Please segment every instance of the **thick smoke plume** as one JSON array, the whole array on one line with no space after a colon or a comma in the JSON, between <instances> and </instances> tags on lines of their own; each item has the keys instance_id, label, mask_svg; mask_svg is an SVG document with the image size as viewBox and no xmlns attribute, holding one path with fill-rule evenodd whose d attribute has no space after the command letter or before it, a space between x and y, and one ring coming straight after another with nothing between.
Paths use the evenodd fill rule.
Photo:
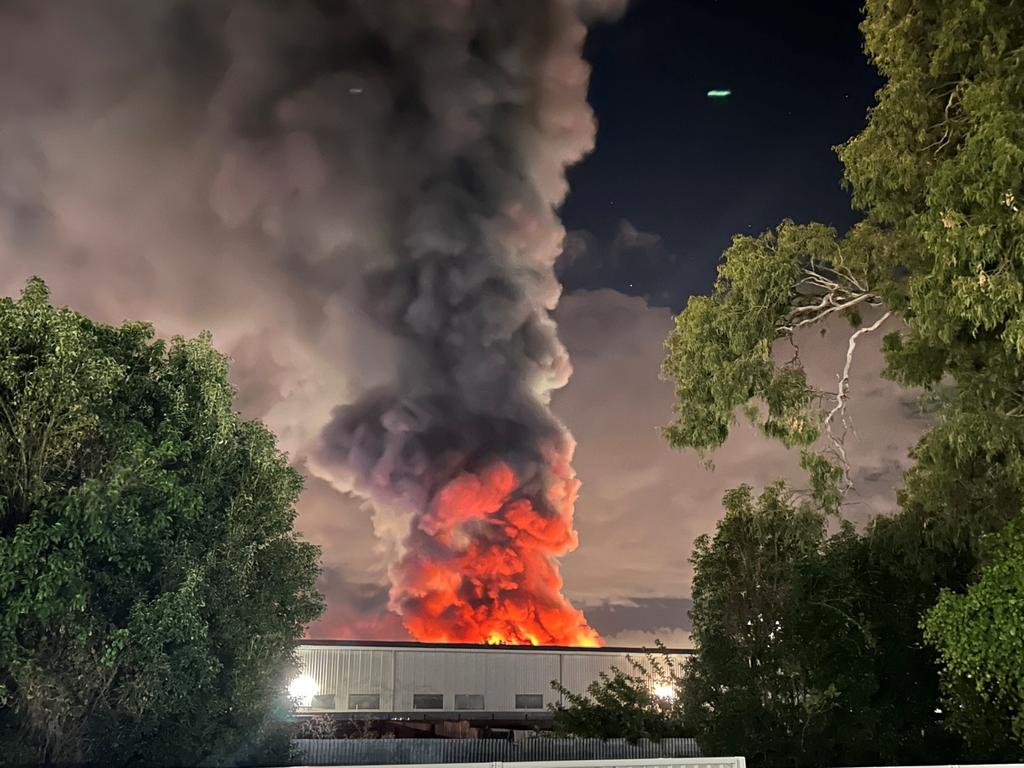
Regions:
<instances>
[{"instance_id":1,"label":"thick smoke plume","mask_svg":"<svg viewBox=\"0 0 1024 768\"><path fill-rule=\"evenodd\" d=\"M594 644L599 638L563 597L555 558L574 548L572 439L547 408L549 393L566 382L571 369L549 315L560 295L552 267L564 234L553 211L566 192L564 169L591 148L595 127L585 100L588 70L581 57L585 17L622 6L606 0L326 0L282 3L259 0L7 0L0 5L0 293L14 293L31 273L48 280L58 298L112 322L128 316L153 319L161 332L193 333L206 326L242 363L241 395L281 436L286 449L335 486L372 499L378 536L392 539L392 604L411 633L421 639Z\"/></svg>"},{"instance_id":2,"label":"thick smoke plume","mask_svg":"<svg viewBox=\"0 0 1024 768\"><path fill-rule=\"evenodd\" d=\"M367 276L367 296L374 316L403 343L395 382L337 411L325 434L318 462L337 473L350 472L356 490L412 511L412 531L395 572L392 602L413 637L444 641L594 644L598 636L560 594L562 584L554 558L576 547L571 517L578 484L570 466L573 441L548 408L549 392L565 383L571 370L549 315L560 293L552 268L563 234L552 210L565 193L563 168L589 148L594 130L588 113L577 108L585 99L587 72L579 51L585 30L569 4L554 2L518 5L494 2L461 5L445 26L424 17L415 36L431 40L415 58L422 69L406 73L402 91L416 95L420 113L407 116L424 151L411 199L392 221L394 261Z\"/></svg>"}]
</instances>

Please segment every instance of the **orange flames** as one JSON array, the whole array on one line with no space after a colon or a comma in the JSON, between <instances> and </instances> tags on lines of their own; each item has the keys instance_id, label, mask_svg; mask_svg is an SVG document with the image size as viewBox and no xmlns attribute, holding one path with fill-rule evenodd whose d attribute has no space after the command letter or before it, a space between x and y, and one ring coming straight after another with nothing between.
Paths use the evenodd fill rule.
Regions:
<instances>
[{"instance_id":1,"label":"orange flames","mask_svg":"<svg viewBox=\"0 0 1024 768\"><path fill-rule=\"evenodd\" d=\"M391 599L411 635L421 641L508 644L598 646L602 642L596 631L587 624L582 612L572 606L560 592L563 584L555 558L574 549L578 540L572 528L573 507L579 484L566 463L542 474L539 504L529 498L510 465L497 460L477 473L465 472L455 477L436 493L427 512L419 518L413 537L416 541L399 563Z\"/></svg>"}]
</instances>

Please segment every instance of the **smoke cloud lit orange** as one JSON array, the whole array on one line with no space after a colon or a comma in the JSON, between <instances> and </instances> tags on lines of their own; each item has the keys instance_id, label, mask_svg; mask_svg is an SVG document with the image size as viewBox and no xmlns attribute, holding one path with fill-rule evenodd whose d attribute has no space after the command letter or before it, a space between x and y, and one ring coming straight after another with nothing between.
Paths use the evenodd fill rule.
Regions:
<instances>
[{"instance_id":1,"label":"smoke cloud lit orange","mask_svg":"<svg viewBox=\"0 0 1024 768\"><path fill-rule=\"evenodd\" d=\"M475 473L464 471L435 494L428 512L419 519L419 531L431 539L427 546L421 539L401 560L391 597L412 637L422 641L591 646L601 645L599 636L561 594L562 581L555 559L575 548L577 539L571 523L578 483L565 463L561 477L554 473L542 500L548 514L541 513L522 489L512 468L506 462L497 461Z\"/></svg>"}]
</instances>

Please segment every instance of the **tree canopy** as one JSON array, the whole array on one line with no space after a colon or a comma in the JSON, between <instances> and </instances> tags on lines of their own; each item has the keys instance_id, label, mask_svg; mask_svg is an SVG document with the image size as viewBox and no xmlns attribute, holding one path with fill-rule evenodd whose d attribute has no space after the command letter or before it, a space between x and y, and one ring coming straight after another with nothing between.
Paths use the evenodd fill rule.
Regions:
<instances>
[{"instance_id":1,"label":"tree canopy","mask_svg":"<svg viewBox=\"0 0 1024 768\"><path fill-rule=\"evenodd\" d=\"M709 754L742 754L754 762L773 765L791 762L793 753L814 754L822 764L835 761L837 740L852 740L853 734L840 735L826 716L843 696L862 703L872 681L857 675L837 675L837 664L822 665L820 656L832 656L840 646L836 636L859 631L862 598L826 568L831 543L825 538L825 517L806 504L797 503L780 483L767 489L757 501L746 485L728 493L724 501L726 512L713 539L705 535L698 539L692 559L695 569L693 618L693 638L701 653L690 663L683 689L687 717L701 736L702 748ZM857 659L847 659L843 670L860 671Z\"/></svg>"},{"instance_id":2,"label":"tree canopy","mask_svg":"<svg viewBox=\"0 0 1024 768\"><path fill-rule=\"evenodd\" d=\"M984 749L993 744L1024 743L1024 587L1024 520L1018 519L997 536L993 544L994 550L979 578L962 595L945 590L924 621L925 638L937 647L944 665L943 681L951 708L950 717L967 735L973 746ZM1009 732L999 726L1002 719L1010 722Z\"/></svg>"},{"instance_id":3,"label":"tree canopy","mask_svg":"<svg viewBox=\"0 0 1024 768\"><path fill-rule=\"evenodd\" d=\"M259 740L283 694L294 647L304 628L323 609L314 585L318 572L316 548L299 540L292 529L301 481L262 424L243 420L234 410L227 360L211 346L210 338L157 340L151 327L137 322L112 328L51 304L44 283L32 279L19 300L0 299L0 751L17 763L97 761L107 765L220 763Z\"/></svg>"},{"instance_id":4,"label":"tree canopy","mask_svg":"<svg viewBox=\"0 0 1024 768\"><path fill-rule=\"evenodd\" d=\"M921 697L903 725L905 733L930 729L935 714L967 741L970 756L1022 756L1018 669L1024 668L1022 649L992 630L1024 623L1014 578L1024 489L1024 115L1024 10L1018 3L959 0L867 0L862 28L867 53L886 80L863 131L838 149L848 186L864 220L842 235L820 224L783 223L758 237L738 236L724 254L712 294L691 299L667 341L663 373L676 387L675 419L663 432L671 445L707 453L722 444L738 415L753 420L768 437L802 448L818 511L838 512L851 483L844 444L850 383L858 345L870 334L884 333L885 375L903 385L923 388L935 404L932 428L913 450L894 518L877 518L858 538L865 567L849 572L851 593L872 590L868 603L904 609L878 620L887 629L845 647L854 658L870 646L889 669L914 669L919 690L939 691L931 662L942 663L946 703ZM835 334L847 353L833 392L809 385L799 348L799 331L808 327ZM695 595L727 540L697 545ZM830 718L858 702L860 693L841 689ZM699 653L695 676L718 651L696 634ZM742 684L752 696L774 682L746 674ZM840 679L843 669L821 659L813 663ZM706 682L706 692L727 684L718 671ZM780 706L778 696L758 705L766 716ZM726 519L736 514L737 497L728 497ZM769 524L786 530L794 522L785 516ZM742 577L729 571L727 584L742 586ZM811 621L802 642L817 636ZM1011 735L998 743L989 737L997 732ZM810 689L805 702L818 701L816 689ZM820 758L796 750L809 764ZM839 317L847 321L848 331L837 331Z\"/></svg>"},{"instance_id":5,"label":"tree canopy","mask_svg":"<svg viewBox=\"0 0 1024 768\"><path fill-rule=\"evenodd\" d=\"M704 751L716 754L739 753L758 765L894 764L942 759L957 754L958 741L942 731L942 718L934 712L939 691L930 656L916 648L912 638L920 608L917 591L906 591L877 553L872 538L859 535L848 522L829 530L829 518L813 500L775 482L756 498L747 485L730 491L724 499L725 513L714 535L698 538L692 560L695 570L692 617L696 653L682 681L684 722L697 733Z\"/></svg>"}]
</instances>

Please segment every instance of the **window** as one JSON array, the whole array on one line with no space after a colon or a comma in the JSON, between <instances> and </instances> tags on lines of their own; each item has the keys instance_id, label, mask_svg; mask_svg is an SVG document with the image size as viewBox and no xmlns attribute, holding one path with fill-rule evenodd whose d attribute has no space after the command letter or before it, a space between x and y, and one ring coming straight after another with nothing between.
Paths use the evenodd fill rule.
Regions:
<instances>
[{"instance_id":1,"label":"window","mask_svg":"<svg viewBox=\"0 0 1024 768\"><path fill-rule=\"evenodd\" d=\"M335 694L318 694L313 696L311 706L318 709L335 709Z\"/></svg>"},{"instance_id":2,"label":"window","mask_svg":"<svg viewBox=\"0 0 1024 768\"><path fill-rule=\"evenodd\" d=\"M515 705L516 709L542 709L544 705L543 702L543 696L540 694L516 694L515 699Z\"/></svg>"},{"instance_id":3,"label":"window","mask_svg":"<svg viewBox=\"0 0 1024 768\"><path fill-rule=\"evenodd\" d=\"M380 709L380 694L349 694L349 709L354 710L367 710Z\"/></svg>"},{"instance_id":4,"label":"window","mask_svg":"<svg viewBox=\"0 0 1024 768\"><path fill-rule=\"evenodd\" d=\"M455 710L484 710L484 696L481 694L455 694Z\"/></svg>"},{"instance_id":5,"label":"window","mask_svg":"<svg viewBox=\"0 0 1024 768\"><path fill-rule=\"evenodd\" d=\"M413 694L413 709L443 709L443 694L428 694Z\"/></svg>"}]
</instances>

